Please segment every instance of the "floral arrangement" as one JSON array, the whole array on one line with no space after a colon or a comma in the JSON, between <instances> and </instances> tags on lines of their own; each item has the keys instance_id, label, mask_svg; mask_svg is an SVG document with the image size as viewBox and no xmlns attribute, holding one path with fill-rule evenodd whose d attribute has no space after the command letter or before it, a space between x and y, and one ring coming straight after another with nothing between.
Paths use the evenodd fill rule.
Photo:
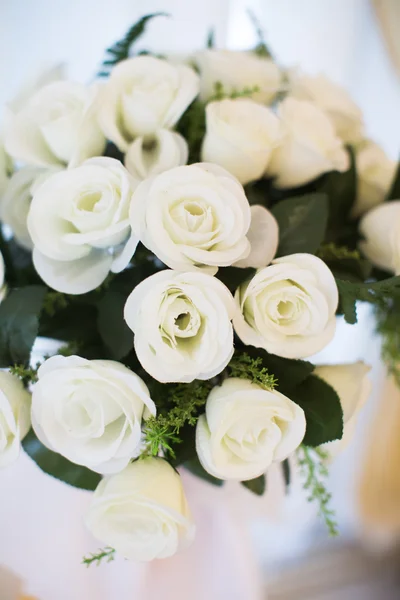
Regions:
<instances>
[{"instance_id":1,"label":"floral arrangement","mask_svg":"<svg viewBox=\"0 0 400 600\"><path fill-rule=\"evenodd\" d=\"M368 367L362 363L317 367L307 359L326 347L335 335L337 314L355 324L357 300L375 305L385 361L399 381L400 302L400 201L400 174L381 148L365 136L361 112L344 90L323 77L285 70L274 61L262 37L254 49L242 53L214 49L211 35L206 49L180 61L137 50L141 34L154 15L147 15L132 27L123 39L109 49L97 82L87 86L65 80L56 68L6 107L1 179L0 363L0 466L13 464L22 447L43 471L76 487L95 491L85 524L107 548L83 560L87 564L113 558L116 551L126 558L144 560L171 556L193 539L195 528L179 474L183 468L217 486L234 479L256 494L263 494L270 464L279 461L286 484L290 486L290 457L295 455L305 477L305 485L333 535L337 529L323 481L328 456L350 436L358 412L369 393ZM38 336L59 341L59 351L35 365L31 349Z\"/></svg>"}]
</instances>

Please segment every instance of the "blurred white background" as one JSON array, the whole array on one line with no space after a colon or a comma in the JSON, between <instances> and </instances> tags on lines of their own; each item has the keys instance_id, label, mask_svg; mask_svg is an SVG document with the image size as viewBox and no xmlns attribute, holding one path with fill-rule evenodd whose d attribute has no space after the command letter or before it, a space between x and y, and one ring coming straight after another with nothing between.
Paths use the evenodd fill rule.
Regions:
<instances>
[{"instance_id":1,"label":"blurred white background","mask_svg":"<svg viewBox=\"0 0 400 600\"><path fill-rule=\"evenodd\" d=\"M255 13L265 31L268 43L278 61L285 66L298 66L310 73L323 72L347 88L364 112L368 135L380 143L393 158L398 157L400 146L400 94L399 77L391 63L370 0L204 0L196 2L187 0L33 0L0 0L0 106L13 96L25 83L44 67L59 62L67 63L69 78L84 81L92 79L104 56L104 50L123 35L129 26L142 15L157 11L166 11L173 16L169 19L160 18L151 23L143 40L143 46L169 53L187 53L204 47L209 29L214 26L218 47L246 48L255 44L255 33L245 11L249 8ZM88 494L71 489L42 475L26 457L21 457L17 467L0 473L0 561L27 579L28 590L43 600L125 600L150 600L135 595L143 570L123 561L86 572L79 564L82 554L96 547L83 528L80 518L88 499ZM353 444L332 468L331 484L344 541L358 537L360 533L354 502L354 493L359 457L365 442L365 431L377 400L383 375L379 359L379 344L373 333L373 324L368 310L362 310L360 325L351 328L341 323L335 343L324 351L321 361L342 362L363 359L373 364L374 392ZM308 506L302 491L297 491L281 508L280 516L253 523L255 545L265 567L270 572L290 558L297 557L310 546L316 549L325 544L313 507ZM7 600L0 592L0 600Z\"/></svg>"}]
</instances>

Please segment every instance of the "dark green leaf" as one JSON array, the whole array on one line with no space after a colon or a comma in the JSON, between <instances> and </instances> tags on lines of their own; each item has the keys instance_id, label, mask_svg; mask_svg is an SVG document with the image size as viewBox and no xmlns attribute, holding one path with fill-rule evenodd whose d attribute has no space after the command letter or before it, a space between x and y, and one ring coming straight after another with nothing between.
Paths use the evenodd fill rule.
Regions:
<instances>
[{"instance_id":1,"label":"dark green leaf","mask_svg":"<svg viewBox=\"0 0 400 600\"><path fill-rule=\"evenodd\" d=\"M109 68L128 58L130 54L130 50L133 45L143 34L149 21L158 16L170 16L162 11L157 13L149 14L144 16L131 27L123 38L107 49L108 57L103 61L102 70L97 74L100 76L104 76L108 75L110 70Z\"/></svg>"},{"instance_id":2,"label":"dark green leaf","mask_svg":"<svg viewBox=\"0 0 400 600\"><path fill-rule=\"evenodd\" d=\"M247 280L251 279L256 272L256 269L252 268L223 267L218 270L216 277L226 285L231 292L235 292L238 287Z\"/></svg>"},{"instance_id":3,"label":"dark green leaf","mask_svg":"<svg viewBox=\"0 0 400 600\"><path fill-rule=\"evenodd\" d=\"M285 459L281 464L283 472L284 479L286 487L289 487L291 482L291 471L290 464L288 459Z\"/></svg>"},{"instance_id":4,"label":"dark green leaf","mask_svg":"<svg viewBox=\"0 0 400 600\"><path fill-rule=\"evenodd\" d=\"M327 196L323 194L312 194L303 196L289 198L280 202L273 207L272 212L279 224L279 241L278 256L283 256L298 253L315 253L318 249L324 239L326 230L329 210Z\"/></svg>"},{"instance_id":5,"label":"dark green leaf","mask_svg":"<svg viewBox=\"0 0 400 600\"><path fill-rule=\"evenodd\" d=\"M346 222L356 198L357 188L357 179L354 150L348 146L347 150L349 154L350 162L350 168L344 172L333 171L329 173L321 181L321 185L318 189L318 191L327 195L329 200L329 229L337 230L341 228Z\"/></svg>"},{"instance_id":6,"label":"dark green leaf","mask_svg":"<svg viewBox=\"0 0 400 600\"><path fill-rule=\"evenodd\" d=\"M307 361L285 358L274 355L267 352L263 349L257 348L250 346L245 346L245 352L253 358L260 357L262 360L262 366L268 369L269 373L275 376L278 381L277 385L277 389L284 394L288 393L306 379L312 373L315 368L313 364Z\"/></svg>"},{"instance_id":7,"label":"dark green leaf","mask_svg":"<svg viewBox=\"0 0 400 600\"><path fill-rule=\"evenodd\" d=\"M387 300L400 297L400 276L390 277L390 278L375 282L369 282L363 283L338 279L336 281L338 287L340 300L340 308L344 315L347 322L351 324L356 323L356 302L360 300L383 306Z\"/></svg>"},{"instance_id":8,"label":"dark green leaf","mask_svg":"<svg viewBox=\"0 0 400 600\"><path fill-rule=\"evenodd\" d=\"M214 28L211 28L208 33L206 47L209 49L211 49L215 47L215 32Z\"/></svg>"},{"instance_id":9,"label":"dark green leaf","mask_svg":"<svg viewBox=\"0 0 400 600\"><path fill-rule=\"evenodd\" d=\"M339 397L334 389L324 381L315 375L311 375L299 386L292 391L290 398L302 407L305 413L307 423L305 436L303 442L306 445L315 447L327 442L342 438L343 432L343 413Z\"/></svg>"},{"instance_id":10,"label":"dark green leaf","mask_svg":"<svg viewBox=\"0 0 400 600\"><path fill-rule=\"evenodd\" d=\"M39 316L47 289L43 286L28 286L15 290L11 290L5 299L0 303L0 367L7 367L14 364L22 364L27 365L29 362L31 350L38 333L39 321Z\"/></svg>"},{"instance_id":11,"label":"dark green leaf","mask_svg":"<svg viewBox=\"0 0 400 600\"><path fill-rule=\"evenodd\" d=\"M266 479L265 475L262 475L254 479L245 481L242 481L241 484L255 494L260 496L263 495L266 489Z\"/></svg>"},{"instance_id":12,"label":"dark green leaf","mask_svg":"<svg viewBox=\"0 0 400 600\"><path fill-rule=\"evenodd\" d=\"M189 460L183 463L183 466L193 474L202 479L214 485L218 486L222 486L225 482L223 480L216 478L211 475L204 469L196 456Z\"/></svg>"},{"instance_id":13,"label":"dark green leaf","mask_svg":"<svg viewBox=\"0 0 400 600\"><path fill-rule=\"evenodd\" d=\"M98 305L98 329L104 343L111 353L111 358L118 360L127 355L132 348L133 344L133 333L126 324L124 317L124 308L126 301L126 296L111 289L105 292Z\"/></svg>"},{"instance_id":14,"label":"dark green leaf","mask_svg":"<svg viewBox=\"0 0 400 600\"><path fill-rule=\"evenodd\" d=\"M396 200L400 200L400 163L399 161L397 169L391 188L387 197L388 202L389 201Z\"/></svg>"},{"instance_id":15,"label":"dark green leaf","mask_svg":"<svg viewBox=\"0 0 400 600\"><path fill-rule=\"evenodd\" d=\"M37 438L32 429L23 440L22 445L25 451L34 461L42 471L72 486L90 491L95 490L101 479L100 475L84 467L72 463L60 455L46 448Z\"/></svg>"}]
</instances>

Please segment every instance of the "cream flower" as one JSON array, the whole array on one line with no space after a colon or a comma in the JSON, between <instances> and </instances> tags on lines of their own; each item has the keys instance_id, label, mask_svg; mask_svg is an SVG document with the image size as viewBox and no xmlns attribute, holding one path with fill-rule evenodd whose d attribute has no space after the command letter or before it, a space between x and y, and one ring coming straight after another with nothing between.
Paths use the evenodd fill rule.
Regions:
<instances>
[{"instance_id":1,"label":"cream flower","mask_svg":"<svg viewBox=\"0 0 400 600\"><path fill-rule=\"evenodd\" d=\"M396 172L397 165L396 161L390 159L379 145L369 140L368 140L356 150L357 191L357 199L352 211L352 216L357 217L383 202L388 193Z\"/></svg>"},{"instance_id":2,"label":"cream flower","mask_svg":"<svg viewBox=\"0 0 400 600\"><path fill-rule=\"evenodd\" d=\"M206 50L196 54L194 59L200 70L201 75L200 84L200 96L202 100L207 100L212 97L215 92L215 83L221 83L225 93L240 92L246 89L258 88L252 95L252 99L263 104L270 104L280 89L282 77L280 70L271 59L259 57L251 52L242 52L226 50Z\"/></svg>"},{"instance_id":3,"label":"cream flower","mask_svg":"<svg viewBox=\"0 0 400 600\"><path fill-rule=\"evenodd\" d=\"M112 547L123 557L131 560L148 561L158 558L168 558L189 545L194 540L195 528L189 510L179 474L163 459L150 457L130 463L123 471L115 475L107 477L100 482L93 496L85 521L90 532L103 543Z\"/></svg>"},{"instance_id":4,"label":"cream flower","mask_svg":"<svg viewBox=\"0 0 400 600\"><path fill-rule=\"evenodd\" d=\"M349 158L342 141L337 135L330 120L318 106L310 102L287 97L280 105L278 110L282 126L282 137L280 145L273 151L271 159L267 169L267 174L275 178L274 185L279 188L289 188L303 185L313 180L322 174L334 170L345 172L349 167Z\"/></svg>"},{"instance_id":5,"label":"cream flower","mask_svg":"<svg viewBox=\"0 0 400 600\"><path fill-rule=\"evenodd\" d=\"M345 449L353 437L359 414L371 393L372 385L367 375L371 368L360 360L359 362L347 364L317 366L313 373L322 379L334 388L339 397L343 411L343 434L342 439L325 444L332 456Z\"/></svg>"},{"instance_id":6,"label":"cream flower","mask_svg":"<svg viewBox=\"0 0 400 600\"><path fill-rule=\"evenodd\" d=\"M12 463L18 458L20 450L20 442L25 436L30 428L30 413L31 395L24 388L20 380L15 376L7 372L0 372L0 467L7 466Z\"/></svg>"},{"instance_id":7,"label":"cream flower","mask_svg":"<svg viewBox=\"0 0 400 600\"><path fill-rule=\"evenodd\" d=\"M140 377L118 362L106 360L88 360L75 356L66 357L55 356L46 360L38 369L38 382L34 385L32 397L32 424L37 436L43 444L77 464L83 465L99 473L112 473L122 470L140 450L142 418L156 414L155 406L149 395L149 391Z\"/></svg>"},{"instance_id":8,"label":"cream flower","mask_svg":"<svg viewBox=\"0 0 400 600\"><path fill-rule=\"evenodd\" d=\"M265 349L270 353L289 358L302 358L310 356L325 347L333 337L336 325L335 314L338 303L338 292L335 280L330 270L322 260L310 254L294 254L274 260L272 265L260 270L250 281L241 285L236 292L235 297L239 309L233 320L235 331L244 343Z\"/></svg>"},{"instance_id":9,"label":"cream flower","mask_svg":"<svg viewBox=\"0 0 400 600\"><path fill-rule=\"evenodd\" d=\"M194 70L184 65L175 65L164 60L149 56L138 56L120 62L112 71L110 77L102 89L99 115L100 123L106 136L117 145L121 151L126 152L133 139L140 136L150 136L154 134L161 128L170 129L175 125L185 110L197 95L199 90L199 78Z\"/></svg>"},{"instance_id":10,"label":"cream flower","mask_svg":"<svg viewBox=\"0 0 400 600\"><path fill-rule=\"evenodd\" d=\"M101 157L88 160L78 167L57 173L47 179L35 192L28 216L28 230L34 244L33 258L35 267L42 279L50 286L59 291L72 294L81 294L93 290L102 283L110 271L119 272L125 268L135 251L138 240L132 235L128 217L131 200L136 182L120 162L111 158Z\"/></svg>"},{"instance_id":11,"label":"cream flower","mask_svg":"<svg viewBox=\"0 0 400 600\"><path fill-rule=\"evenodd\" d=\"M171 268L182 271L205 269L211 274L215 274L220 266L228 266L240 259L248 256L250 252L250 245L246 235L249 229L251 216L249 204L242 187L227 171L216 165L205 163L199 163L188 166L177 167L144 181L137 187L132 200L130 212L130 220L133 231L140 241L162 261Z\"/></svg>"},{"instance_id":12,"label":"cream flower","mask_svg":"<svg viewBox=\"0 0 400 600\"><path fill-rule=\"evenodd\" d=\"M206 110L206 134L204 138L202 149L202 160L218 164L229 171L233 175L244 185L247 183L261 178L266 170L273 148L277 145L280 138L280 127L279 120L270 109L248 99L238 98L208 103Z\"/></svg>"},{"instance_id":13,"label":"cream flower","mask_svg":"<svg viewBox=\"0 0 400 600\"><path fill-rule=\"evenodd\" d=\"M362 137L364 125L361 111L344 88L338 85L320 73L319 75L313 76L298 76L293 78L290 93L292 96L301 100L308 100L313 102L323 110L324 110L331 120L339 137L347 143L354 144L359 142Z\"/></svg>"},{"instance_id":14,"label":"cream flower","mask_svg":"<svg viewBox=\"0 0 400 600\"><path fill-rule=\"evenodd\" d=\"M264 267L270 264L276 253L279 245L279 227L277 221L270 211L263 206L259 205L253 205L250 207L251 215L251 222L249 230L246 236L250 243L251 249L250 253L247 257L236 262L233 266L243 268L259 268Z\"/></svg>"},{"instance_id":15,"label":"cream flower","mask_svg":"<svg viewBox=\"0 0 400 600\"><path fill-rule=\"evenodd\" d=\"M359 243L360 248L366 257L375 265L385 270L400 274L400 200L385 203L374 208L362 217L359 228L360 232L365 239Z\"/></svg>"},{"instance_id":16,"label":"cream flower","mask_svg":"<svg viewBox=\"0 0 400 600\"><path fill-rule=\"evenodd\" d=\"M209 379L222 371L228 363L233 353L233 332L231 321L235 311L235 303L228 289L217 279L209 275L201 273L183 273L166 270L155 274L141 282L129 296L125 306L124 316L128 325L135 333L135 350L138 358L144 369L156 379L162 382L190 382L196 379Z\"/></svg>"},{"instance_id":17,"label":"cream flower","mask_svg":"<svg viewBox=\"0 0 400 600\"><path fill-rule=\"evenodd\" d=\"M196 431L196 447L198 456L204 469L212 475L220 479L247 480L257 477L264 473L273 461L281 461L288 457L301 443L305 433L306 422L303 409L278 391L265 389L247 380L236 378L229 378L224 380L221 386L214 387L207 400L205 414L200 417Z\"/></svg>"},{"instance_id":18,"label":"cream flower","mask_svg":"<svg viewBox=\"0 0 400 600\"><path fill-rule=\"evenodd\" d=\"M185 165L188 159L188 146L186 141L180 134L164 129L160 129L151 136L143 137L145 136L138 137L129 147L125 156L124 163L129 172L138 180L142 180L148 177L156 175L175 167Z\"/></svg>"},{"instance_id":19,"label":"cream flower","mask_svg":"<svg viewBox=\"0 0 400 600\"><path fill-rule=\"evenodd\" d=\"M32 250L33 244L27 226L27 219L33 195L33 191L38 188L40 184L57 171L57 167L50 168L34 167L23 167L14 173L10 178L2 200L0 204L0 216L2 221L10 227L17 242L26 249Z\"/></svg>"},{"instance_id":20,"label":"cream flower","mask_svg":"<svg viewBox=\"0 0 400 600\"><path fill-rule=\"evenodd\" d=\"M75 166L90 157L102 154L105 146L105 140L97 121L98 86L87 87L82 84L64 81L55 81L42 87L23 99L10 104L6 113L5 130L5 148L12 157L29 165L48 166Z\"/></svg>"}]
</instances>

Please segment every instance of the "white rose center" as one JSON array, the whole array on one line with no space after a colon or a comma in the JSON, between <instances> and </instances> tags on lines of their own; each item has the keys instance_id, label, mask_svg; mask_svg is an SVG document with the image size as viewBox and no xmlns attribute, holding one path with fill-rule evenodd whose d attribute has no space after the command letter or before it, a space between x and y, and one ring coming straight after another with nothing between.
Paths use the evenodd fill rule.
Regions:
<instances>
[{"instance_id":1,"label":"white rose center","mask_svg":"<svg viewBox=\"0 0 400 600\"><path fill-rule=\"evenodd\" d=\"M170 347L175 348L179 345L182 346L182 342L187 338L194 338L199 333L202 322L201 316L198 310L193 304L190 299L178 290L174 292L170 290L163 302L160 311L160 332L164 340Z\"/></svg>"}]
</instances>

